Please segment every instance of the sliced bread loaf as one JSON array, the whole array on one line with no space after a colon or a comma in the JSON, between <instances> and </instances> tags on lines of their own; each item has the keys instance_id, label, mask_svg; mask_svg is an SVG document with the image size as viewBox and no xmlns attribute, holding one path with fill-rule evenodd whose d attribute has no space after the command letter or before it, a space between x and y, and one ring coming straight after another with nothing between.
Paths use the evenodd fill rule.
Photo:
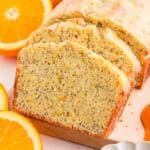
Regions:
<instances>
[{"instance_id":1,"label":"sliced bread loaf","mask_svg":"<svg viewBox=\"0 0 150 150\"><path fill-rule=\"evenodd\" d=\"M115 41L111 37L110 35L106 34L105 29L102 28L99 32L96 27L97 26L91 25L81 25L75 24L71 22L63 22L59 23L56 23L48 27L43 28L36 32L32 35L29 41L29 44L32 44L40 42L54 42L58 43L67 40L77 42L91 49L98 54L102 56L107 60L114 64L126 74L132 83L134 83L135 79L135 75L137 75L140 71L140 64L139 62L132 52L128 51L128 48L116 42L112 42Z\"/></svg>"},{"instance_id":2,"label":"sliced bread loaf","mask_svg":"<svg viewBox=\"0 0 150 150\"><path fill-rule=\"evenodd\" d=\"M68 128L68 130L78 130L82 133L84 131L92 135L105 136L114 122L115 118L122 106L125 102L130 91L130 84L126 76L118 69L102 57L84 47L72 42L67 41L57 45L53 43L40 43L33 45L31 45L21 50L18 57L17 70L15 89L15 97L13 103L13 109L26 115L52 124L57 124Z\"/></svg>"},{"instance_id":3,"label":"sliced bread loaf","mask_svg":"<svg viewBox=\"0 0 150 150\"><path fill-rule=\"evenodd\" d=\"M139 4L136 0L135 2L126 0L120 1L119 0L119 5L115 5L116 1L106 1L103 3L102 2L104 1L100 0L93 0L95 1L87 0L75 0L67 1L69 0L64 0L53 12L50 18L48 25L55 23L53 22L58 22L74 18L82 18L87 23L92 23L96 25L97 27L106 26L104 27L109 27L115 31L119 37L127 43L131 48L136 57L138 58L141 64L142 68L142 69L139 76L137 76L138 87L141 87L144 80L147 75L148 70L150 65L150 58L149 51L148 51L150 47L149 44L150 43L148 39L149 35L149 29L147 26L150 19L143 19L143 17L148 16L147 14L148 10L146 5L150 4L148 1L144 1L140 2L143 4ZM136 11L133 13L128 13L134 11L132 10ZM142 26L141 22L144 22ZM133 4L135 9L132 9L133 8ZM142 12L143 15L139 14ZM102 6L101 3L104 4ZM142 10L142 6L144 7ZM143 9L146 8L146 10Z\"/></svg>"}]
</instances>

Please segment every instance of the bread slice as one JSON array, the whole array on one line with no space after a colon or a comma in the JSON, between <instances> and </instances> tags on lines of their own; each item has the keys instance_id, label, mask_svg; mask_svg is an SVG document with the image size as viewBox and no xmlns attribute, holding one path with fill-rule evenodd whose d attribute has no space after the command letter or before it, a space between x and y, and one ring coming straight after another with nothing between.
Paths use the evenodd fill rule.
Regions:
<instances>
[{"instance_id":1,"label":"bread slice","mask_svg":"<svg viewBox=\"0 0 150 150\"><path fill-rule=\"evenodd\" d=\"M40 42L54 42L58 43L67 40L77 42L91 49L98 54L102 56L109 61L115 65L125 73L133 84L135 83L135 75L137 75L140 71L140 64L132 52L128 51L128 46L124 47L120 44L119 43L121 42L113 42L114 40L108 34L105 34L105 29L102 28L99 32L96 27L97 26L91 25L80 25L70 22L62 22L60 23L56 23L48 27L43 28L36 32L32 35L29 41L29 44L34 44Z\"/></svg>"},{"instance_id":2,"label":"bread slice","mask_svg":"<svg viewBox=\"0 0 150 150\"><path fill-rule=\"evenodd\" d=\"M149 36L149 29L146 25L149 19L144 20L141 14L139 13L143 12L144 16L148 16L147 12L147 8L145 11L144 8L147 7L146 4L149 6L150 2L146 1L147 2L141 1L142 5L139 4L139 2L135 2L135 5L133 10L128 3L133 3L133 1L123 0L124 1L119 1L119 5L115 4L117 0L111 1L106 1L102 3L104 1L98 0L93 0L95 1L87 0L70 0L72 1L65 0L54 10L51 16L47 25L53 24L54 22L58 22L74 18L82 18L87 23L92 23L96 25L97 27L106 26L104 27L109 27L116 32L118 37L119 37L127 43L130 47L135 55L139 60L141 64L142 68L142 69L139 76L137 76L138 87L140 88L141 87L143 82L147 75L150 64L150 56L149 51L150 47L148 43ZM141 22L145 22L145 25L141 25ZM129 15L128 11L132 12ZM145 7L142 9L141 5ZM112 2L115 5L111 5ZM117 17L117 14L121 14L120 16L118 15Z\"/></svg>"},{"instance_id":3,"label":"bread slice","mask_svg":"<svg viewBox=\"0 0 150 150\"><path fill-rule=\"evenodd\" d=\"M121 107L125 102L130 92L130 83L124 73L100 56L85 47L84 47L72 42L67 41L57 45L53 43L40 43L33 45L31 45L21 50L18 57L16 82L15 87L15 95L13 103L13 109L26 115L52 124L57 124L73 130L78 130L81 132L87 132L88 134L100 136L106 136L110 130Z\"/></svg>"}]
</instances>

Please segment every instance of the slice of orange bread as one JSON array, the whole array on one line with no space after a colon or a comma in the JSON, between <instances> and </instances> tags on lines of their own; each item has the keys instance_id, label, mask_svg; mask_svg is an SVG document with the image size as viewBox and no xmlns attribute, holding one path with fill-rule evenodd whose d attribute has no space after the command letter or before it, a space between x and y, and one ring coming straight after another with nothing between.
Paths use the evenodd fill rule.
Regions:
<instances>
[{"instance_id":1,"label":"slice of orange bread","mask_svg":"<svg viewBox=\"0 0 150 150\"><path fill-rule=\"evenodd\" d=\"M139 60L141 64L142 68L140 75L141 76L137 76L137 82L139 83L138 87L141 87L143 82L147 75L150 64L150 56L149 52L150 46L150 40L149 42L150 37L148 25L149 25L150 19L148 19L148 10L150 2L144 0L144 1L140 2L136 0L134 2L132 1L127 0L118 1L119 3L117 4L117 0L111 1L93 0L95 1L87 0L64 0L53 12L49 20L48 26L49 25L55 23L53 22L58 22L74 18L80 18L84 19L86 23L92 23L96 25L97 27L102 26L109 27L115 31L119 37L127 43L130 47L135 55Z\"/></svg>"},{"instance_id":2,"label":"slice of orange bread","mask_svg":"<svg viewBox=\"0 0 150 150\"><path fill-rule=\"evenodd\" d=\"M29 41L29 44L32 44L40 42L55 42L57 43L62 42L66 40L77 42L91 49L98 54L99 54L109 61L115 65L125 73L133 84L134 84L135 80L135 75L139 74L141 67L139 62L135 56L131 51L128 51L129 48L121 45L113 40L110 35L105 32L105 29L101 28L101 32L97 30L96 26L92 25L81 25L75 24L71 22L62 22L60 23L56 23L48 27L43 28L36 32L32 35Z\"/></svg>"},{"instance_id":3,"label":"slice of orange bread","mask_svg":"<svg viewBox=\"0 0 150 150\"><path fill-rule=\"evenodd\" d=\"M85 47L73 42L66 41L57 45L53 43L40 43L33 45L31 45L21 50L18 57L15 90L15 95L13 103L13 109L26 115L52 124L57 124L74 130L78 130L82 133L84 131L92 135L102 136L106 136L112 125L121 107L125 102L130 92L130 83L124 73L102 57Z\"/></svg>"}]
</instances>

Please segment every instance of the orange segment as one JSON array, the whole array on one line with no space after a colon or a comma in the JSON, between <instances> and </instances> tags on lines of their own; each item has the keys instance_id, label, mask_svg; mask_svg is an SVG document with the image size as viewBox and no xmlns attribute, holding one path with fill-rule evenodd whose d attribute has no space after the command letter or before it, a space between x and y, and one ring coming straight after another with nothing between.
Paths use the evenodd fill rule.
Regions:
<instances>
[{"instance_id":1,"label":"orange segment","mask_svg":"<svg viewBox=\"0 0 150 150\"><path fill-rule=\"evenodd\" d=\"M10 150L8 149L17 150L42 150L42 147L41 140L37 131L34 127L29 120L22 116L14 112L8 111L1 111L0 114L0 150Z\"/></svg>"},{"instance_id":2,"label":"orange segment","mask_svg":"<svg viewBox=\"0 0 150 150\"><path fill-rule=\"evenodd\" d=\"M0 0L0 54L4 54L4 51L8 51L5 53L9 53L7 52L15 50L17 54L18 49L26 45L27 40L31 33L42 25L46 21L51 10L51 1L49 0L7 0Z\"/></svg>"},{"instance_id":3,"label":"orange segment","mask_svg":"<svg viewBox=\"0 0 150 150\"><path fill-rule=\"evenodd\" d=\"M52 0L53 7L57 7L55 6L57 5L62 1L60 0Z\"/></svg>"},{"instance_id":4,"label":"orange segment","mask_svg":"<svg viewBox=\"0 0 150 150\"><path fill-rule=\"evenodd\" d=\"M145 134L144 139L148 141L150 141L150 105L149 105L145 107L141 114L141 120L143 124L145 130Z\"/></svg>"},{"instance_id":5,"label":"orange segment","mask_svg":"<svg viewBox=\"0 0 150 150\"><path fill-rule=\"evenodd\" d=\"M2 84L0 84L0 110L8 110L8 96L6 91Z\"/></svg>"}]
</instances>

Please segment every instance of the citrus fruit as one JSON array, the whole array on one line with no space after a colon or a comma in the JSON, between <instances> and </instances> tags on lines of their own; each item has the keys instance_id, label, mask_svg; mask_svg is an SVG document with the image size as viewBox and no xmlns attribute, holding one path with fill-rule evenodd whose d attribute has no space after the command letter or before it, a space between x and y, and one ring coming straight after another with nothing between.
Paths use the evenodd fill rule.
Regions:
<instances>
[{"instance_id":1,"label":"citrus fruit","mask_svg":"<svg viewBox=\"0 0 150 150\"><path fill-rule=\"evenodd\" d=\"M8 110L8 96L6 91L2 84L0 84L0 111L3 110Z\"/></svg>"},{"instance_id":2,"label":"citrus fruit","mask_svg":"<svg viewBox=\"0 0 150 150\"><path fill-rule=\"evenodd\" d=\"M145 107L141 114L141 119L144 127L145 133L144 139L147 141L150 141L150 105L149 105Z\"/></svg>"},{"instance_id":3,"label":"citrus fruit","mask_svg":"<svg viewBox=\"0 0 150 150\"><path fill-rule=\"evenodd\" d=\"M60 0L52 0L53 7L57 7L55 6L61 2L61 0Z\"/></svg>"},{"instance_id":4,"label":"citrus fruit","mask_svg":"<svg viewBox=\"0 0 150 150\"><path fill-rule=\"evenodd\" d=\"M12 56L16 56L18 51L23 47L25 46L29 37L32 32L40 27L47 19L52 7L51 5L51 1L49 0L0 0L0 55Z\"/></svg>"},{"instance_id":5,"label":"citrus fruit","mask_svg":"<svg viewBox=\"0 0 150 150\"><path fill-rule=\"evenodd\" d=\"M42 145L40 137L37 131L30 121L24 117L14 112L8 111L0 111L0 150L42 150Z\"/></svg>"}]
</instances>

